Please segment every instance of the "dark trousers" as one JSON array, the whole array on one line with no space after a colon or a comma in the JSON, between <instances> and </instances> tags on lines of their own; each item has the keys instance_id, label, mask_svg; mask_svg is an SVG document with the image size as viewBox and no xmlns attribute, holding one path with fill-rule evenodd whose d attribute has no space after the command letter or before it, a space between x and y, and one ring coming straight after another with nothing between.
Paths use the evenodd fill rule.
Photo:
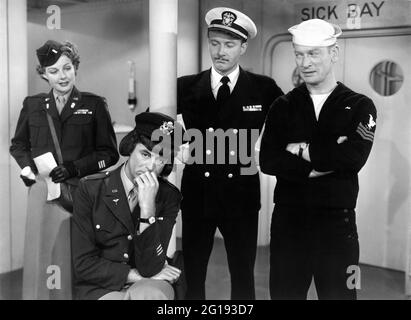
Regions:
<instances>
[{"instance_id":1,"label":"dark trousers","mask_svg":"<svg viewBox=\"0 0 411 320\"><path fill-rule=\"evenodd\" d=\"M205 300L205 285L208 261L212 250L216 228L218 228L223 236L231 279L231 299L255 300L254 269L256 254L258 225L258 213L249 216L236 219L224 219L214 218L190 219L184 218L183 212L182 237L182 243L187 290L186 299L195 300Z\"/></svg>"},{"instance_id":2,"label":"dark trousers","mask_svg":"<svg viewBox=\"0 0 411 320\"><path fill-rule=\"evenodd\" d=\"M359 246L355 218L355 211L351 209L331 210L320 210L279 206L274 209L271 226L270 261L270 291L271 299L306 299L311 280L314 279L317 293L319 299L347 299L352 300L356 299L355 281L359 275L358 263L359 259Z\"/></svg>"}]
</instances>

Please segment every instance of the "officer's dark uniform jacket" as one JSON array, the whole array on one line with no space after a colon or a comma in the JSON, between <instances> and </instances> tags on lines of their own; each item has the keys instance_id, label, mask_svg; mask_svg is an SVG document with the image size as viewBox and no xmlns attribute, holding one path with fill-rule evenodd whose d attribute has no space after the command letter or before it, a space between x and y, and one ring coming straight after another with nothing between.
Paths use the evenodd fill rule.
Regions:
<instances>
[{"instance_id":1,"label":"officer's dark uniform jacket","mask_svg":"<svg viewBox=\"0 0 411 320\"><path fill-rule=\"evenodd\" d=\"M178 79L177 88L178 113L182 115L187 130L194 128L201 131L203 138L202 148L199 153L203 158L203 164L196 163L185 166L181 188L184 198L182 204L183 211L186 216L192 212L198 217L213 217L217 212L223 214L227 217L238 217L257 213L260 207L260 198L259 177L255 169L252 175L241 175L241 168L251 167L249 162L244 163L244 159L249 161L254 155L254 147L270 105L282 92L273 79L245 71L240 68L239 76L233 91L224 105L218 106L211 89L210 69L195 75L184 76ZM223 150L225 161L221 164L217 164L217 145L207 144L206 135L215 135L218 129L222 129L236 143L231 146L226 140ZM197 140L193 137L190 147L199 145ZM251 129L258 129L252 140ZM248 158L240 155L241 149ZM246 134L243 134L242 129L246 129ZM191 152L194 156L198 150ZM221 211L223 205L225 210Z\"/></svg>"},{"instance_id":2,"label":"officer's dark uniform jacket","mask_svg":"<svg viewBox=\"0 0 411 320\"><path fill-rule=\"evenodd\" d=\"M70 96L60 115L58 113L52 89L48 94L44 93L27 97L24 101L17 125L15 135L11 142L10 152L21 168L30 166L35 173L37 171L33 158L50 151L56 160L58 159L55 150L47 118L47 112L51 115L59 141L64 162L73 161L81 177L109 167L117 162L119 158L117 150L116 138L107 106L103 98L88 92L80 92L74 87Z\"/></svg>"},{"instance_id":3,"label":"officer's dark uniform jacket","mask_svg":"<svg viewBox=\"0 0 411 320\"><path fill-rule=\"evenodd\" d=\"M260 163L262 172L276 176L277 182L274 194L274 202L280 205L346 209L355 209L359 189L358 180L358 173L365 163L371 150L376 126L376 109L373 103L368 97L354 92L339 82L323 105L318 122L315 116L313 103L305 84L294 89L274 102L268 114L262 139L260 154ZM300 142L309 142L310 163L285 150L288 143ZM309 173L314 169L321 172L333 171L333 173L317 178L309 178ZM348 138L344 143L337 143L338 138L344 136Z\"/></svg>"},{"instance_id":4,"label":"officer's dark uniform jacket","mask_svg":"<svg viewBox=\"0 0 411 320\"><path fill-rule=\"evenodd\" d=\"M166 253L174 224L180 207L181 195L177 188L165 180L159 178L159 188L156 198L156 217L163 217L145 229L142 233L138 234L138 225L134 224L120 174L121 166L112 172L104 172L82 178L77 191L72 222L72 252L75 277L75 294L78 299L98 299L109 292L121 290L126 284L127 276L131 268L136 268L143 277L150 277L160 272L164 265L166 258ZM133 214L139 216L139 208L138 203Z\"/></svg>"}]
</instances>

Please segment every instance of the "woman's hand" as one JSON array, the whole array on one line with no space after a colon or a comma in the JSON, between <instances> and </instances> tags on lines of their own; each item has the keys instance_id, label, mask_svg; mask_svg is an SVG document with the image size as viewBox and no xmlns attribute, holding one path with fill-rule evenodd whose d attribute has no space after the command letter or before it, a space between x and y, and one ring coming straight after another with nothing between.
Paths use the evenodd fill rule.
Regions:
<instances>
[{"instance_id":1,"label":"woman's hand","mask_svg":"<svg viewBox=\"0 0 411 320\"><path fill-rule=\"evenodd\" d=\"M73 163L74 162L64 162L64 163L54 168L49 174L49 175L54 183L59 183L63 182L69 178L77 176L78 174L77 170Z\"/></svg>"},{"instance_id":2,"label":"woman's hand","mask_svg":"<svg viewBox=\"0 0 411 320\"><path fill-rule=\"evenodd\" d=\"M162 270L157 274L151 277L151 279L158 280L163 280L173 283L177 281L181 273L181 270L166 263L165 264Z\"/></svg>"},{"instance_id":3,"label":"woman's hand","mask_svg":"<svg viewBox=\"0 0 411 320\"><path fill-rule=\"evenodd\" d=\"M140 216L143 218L147 218L155 215L155 200L159 187L159 183L156 174L153 172L146 172L140 175L135 178L135 181L138 187L138 201L140 208Z\"/></svg>"}]
</instances>

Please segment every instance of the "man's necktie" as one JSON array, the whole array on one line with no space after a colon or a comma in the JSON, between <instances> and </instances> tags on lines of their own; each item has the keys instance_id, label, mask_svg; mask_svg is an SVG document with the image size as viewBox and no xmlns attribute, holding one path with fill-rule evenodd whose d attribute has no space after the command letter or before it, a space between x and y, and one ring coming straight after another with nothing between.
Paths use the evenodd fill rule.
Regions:
<instances>
[{"instance_id":1,"label":"man's necktie","mask_svg":"<svg viewBox=\"0 0 411 320\"><path fill-rule=\"evenodd\" d=\"M131 213L134 209L137 203L138 198L137 197L138 193L137 191L137 187L133 187L135 188L131 189L127 197Z\"/></svg>"},{"instance_id":2,"label":"man's necktie","mask_svg":"<svg viewBox=\"0 0 411 320\"><path fill-rule=\"evenodd\" d=\"M65 104L65 100L64 96L57 96L56 99L56 106L59 114L61 114L61 113L63 109Z\"/></svg>"},{"instance_id":3,"label":"man's necktie","mask_svg":"<svg viewBox=\"0 0 411 320\"><path fill-rule=\"evenodd\" d=\"M139 216L138 215L135 211L137 205L138 199L138 192L137 187L133 187L135 188L131 189L127 197L131 213L132 219L133 221L135 226L137 226Z\"/></svg>"},{"instance_id":4,"label":"man's necktie","mask_svg":"<svg viewBox=\"0 0 411 320\"><path fill-rule=\"evenodd\" d=\"M217 102L221 105L227 100L230 95L230 89L227 83L230 81L228 77L227 76L223 76L220 81L222 84L219 89L217 95Z\"/></svg>"}]
</instances>

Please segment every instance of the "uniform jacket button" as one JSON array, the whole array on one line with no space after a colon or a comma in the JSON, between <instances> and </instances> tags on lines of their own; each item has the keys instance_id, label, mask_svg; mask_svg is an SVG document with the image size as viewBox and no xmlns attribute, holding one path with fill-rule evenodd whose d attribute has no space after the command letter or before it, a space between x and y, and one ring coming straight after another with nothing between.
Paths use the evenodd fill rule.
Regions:
<instances>
[{"instance_id":1,"label":"uniform jacket button","mask_svg":"<svg viewBox=\"0 0 411 320\"><path fill-rule=\"evenodd\" d=\"M210 173L209 172L205 172L204 175L205 177L209 177L210 175Z\"/></svg>"},{"instance_id":2,"label":"uniform jacket button","mask_svg":"<svg viewBox=\"0 0 411 320\"><path fill-rule=\"evenodd\" d=\"M232 178L233 176L232 172L231 174L230 172L228 175L228 178Z\"/></svg>"},{"instance_id":3,"label":"uniform jacket button","mask_svg":"<svg viewBox=\"0 0 411 320\"><path fill-rule=\"evenodd\" d=\"M132 240L132 235L128 235L127 238L128 240Z\"/></svg>"},{"instance_id":4,"label":"uniform jacket button","mask_svg":"<svg viewBox=\"0 0 411 320\"><path fill-rule=\"evenodd\" d=\"M123 256L125 259L128 259L129 257L130 256L126 253L124 253Z\"/></svg>"},{"instance_id":5,"label":"uniform jacket button","mask_svg":"<svg viewBox=\"0 0 411 320\"><path fill-rule=\"evenodd\" d=\"M96 229L100 229L101 226L98 224L94 227L96 227Z\"/></svg>"}]
</instances>

